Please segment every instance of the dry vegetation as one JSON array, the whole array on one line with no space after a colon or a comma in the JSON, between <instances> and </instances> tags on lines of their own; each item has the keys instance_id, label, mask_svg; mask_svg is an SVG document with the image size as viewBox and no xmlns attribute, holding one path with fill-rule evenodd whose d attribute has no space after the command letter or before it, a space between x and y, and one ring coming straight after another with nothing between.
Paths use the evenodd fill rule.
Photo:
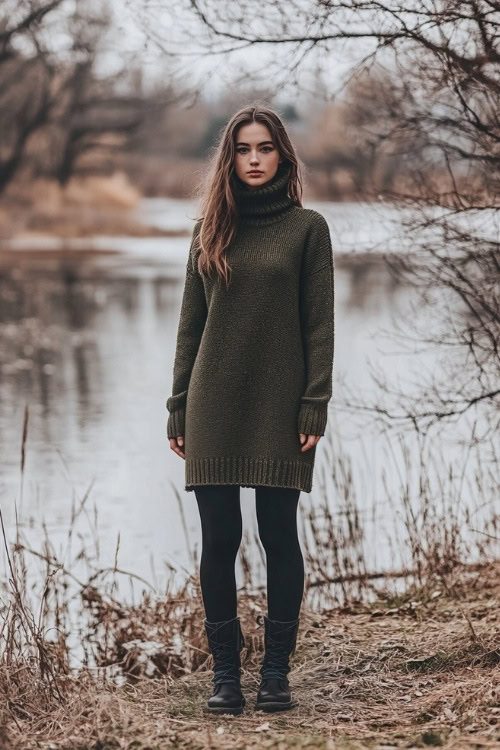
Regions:
<instances>
[{"instance_id":1,"label":"dry vegetation","mask_svg":"<svg viewBox=\"0 0 500 750\"><path fill-rule=\"evenodd\" d=\"M64 638L50 645L30 630L31 656L18 650L18 638L11 626L30 617L19 602L10 602L8 642L1 669L1 689L4 697L3 732L5 748L77 748L81 750L112 748L220 747L420 747L437 744L448 748L500 746L500 564L455 569L453 596L447 595L441 587L409 591L397 601L381 592L379 599L368 606L360 603L315 614L304 608L300 635L291 680L300 705L295 711L270 718L253 711L252 705L258 685L258 664L262 649L262 631L256 624L255 612L264 603L250 596L240 595L240 610L248 645L243 652L243 687L249 703L244 716L207 719L201 711L210 689L210 665L202 627L202 607L195 578L177 596L154 602L147 598L135 608L118 605L90 588L82 598L92 610L96 628L106 630L107 639L102 640L98 661L114 665L98 670L82 669L77 676L70 673ZM183 650L175 649L176 636L182 637ZM95 638L89 627L88 639Z\"/></svg>"},{"instance_id":2,"label":"dry vegetation","mask_svg":"<svg viewBox=\"0 0 500 750\"><path fill-rule=\"evenodd\" d=\"M425 525L417 532L415 515L407 511L407 529L412 537L412 568L383 576L366 573L360 544L363 533L349 472L339 457L333 467L344 524L333 518L326 500L302 519L308 533L304 553L308 575L297 650L292 661L291 683L299 705L294 711L270 716L253 711L263 644L262 613L266 612L265 592L252 585L255 573L247 534L239 554L244 579L239 594L239 610L246 639L243 655L243 686L248 705L243 717L208 717L201 711L211 688L211 663L203 628L204 613L197 573L187 574L180 588L169 584L161 592L118 566L119 540L113 566L101 567L76 532L82 516L88 519L97 535L96 511L90 508L91 487L74 505L63 550L70 551L74 536L79 542L76 555L57 554L47 532L41 550L29 549L19 525L15 540L10 544L2 521L9 576L1 586L0 747L10 750L77 750L239 747L310 747L326 749L442 746L447 749L500 747L500 562L494 555L499 536L484 529L495 529L498 519L494 514L486 519L480 547L460 538L459 509L451 519L449 507L422 494ZM139 601L123 598L119 584L125 580L143 586ZM28 419L26 410L21 457L21 488L22 492ZM323 587L323 606L313 608L311 594ZM450 488L443 482L442 491L448 498Z\"/></svg>"},{"instance_id":3,"label":"dry vegetation","mask_svg":"<svg viewBox=\"0 0 500 750\"><path fill-rule=\"evenodd\" d=\"M154 236L169 236L169 230L147 225L133 218L131 212L138 204L141 197L140 193L123 172L116 172L109 176L74 177L63 187L51 180L39 179L12 185L0 202L0 239L23 238L27 245L31 236L42 234L60 238L87 237L99 235L145 237Z\"/></svg>"}]
</instances>

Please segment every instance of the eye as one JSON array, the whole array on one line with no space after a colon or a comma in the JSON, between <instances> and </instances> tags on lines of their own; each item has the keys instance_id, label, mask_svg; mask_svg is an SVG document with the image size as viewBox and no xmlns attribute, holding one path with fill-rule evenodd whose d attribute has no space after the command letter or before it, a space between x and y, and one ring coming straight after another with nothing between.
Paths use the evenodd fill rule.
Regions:
<instances>
[{"instance_id":1,"label":"eye","mask_svg":"<svg viewBox=\"0 0 500 750\"><path fill-rule=\"evenodd\" d=\"M245 153L243 152L247 151L247 149L246 147L238 147L237 150L238 153Z\"/></svg>"},{"instance_id":2,"label":"eye","mask_svg":"<svg viewBox=\"0 0 500 750\"><path fill-rule=\"evenodd\" d=\"M266 152L272 151L275 148L272 146L264 146L262 150Z\"/></svg>"}]
</instances>

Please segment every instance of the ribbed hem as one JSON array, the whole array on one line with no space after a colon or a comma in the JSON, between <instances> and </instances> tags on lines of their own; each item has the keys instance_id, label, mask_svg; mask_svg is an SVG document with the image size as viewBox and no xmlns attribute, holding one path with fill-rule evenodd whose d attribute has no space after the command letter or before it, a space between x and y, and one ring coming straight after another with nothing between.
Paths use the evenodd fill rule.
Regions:
<instances>
[{"instance_id":1,"label":"ribbed hem","mask_svg":"<svg viewBox=\"0 0 500 750\"><path fill-rule=\"evenodd\" d=\"M328 412L328 406L324 405L320 406L303 403L300 408L298 420L298 432L308 435L315 435L319 436L324 434L327 422Z\"/></svg>"},{"instance_id":2,"label":"ribbed hem","mask_svg":"<svg viewBox=\"0 0 500 750\"><path fill-rule=\"evenodd\" d=\"M185 459L185 489L189 491L196 486L214 484L228 485L235 484L246 487L266 486L277 487L295 488L305 492L310 492L312 488L313 466L299 461L276 458L231 456L216 456L218 457Z\"/></svg>"},{"instance_id":3,"label":"ribbed hem","mask_svg":"<svg viewBox=\"0 0 500 750\"><path fill-rule=\"evenodd\" d=\"M179 436L184 436L185 420L185 408L179 408L169 414L167 425L167 434L168 438L171 438Z\"/></svg>"}]
</instances>

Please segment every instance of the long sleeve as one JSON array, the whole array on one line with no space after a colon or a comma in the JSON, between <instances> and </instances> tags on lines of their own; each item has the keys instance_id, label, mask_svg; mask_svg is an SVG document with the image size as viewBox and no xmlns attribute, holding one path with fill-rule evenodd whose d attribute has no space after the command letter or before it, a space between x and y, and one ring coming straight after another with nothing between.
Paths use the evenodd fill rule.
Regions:
<instances>
[{"instance_id":1,"label":"long sleeve","mask_svg":"<svg viewBox=\"0 0 500 750\"><path fill-rule=\"evenodd\" d=\"M184 435L185 409L189 382L207 317L207 306L203 281L194 261L194 247L202 222L198 221L194 228L186 268L186 272L178 328L173 373L172 395L167 399L166 404L169 414L167 425L167 434L169 438Z\"/></svg>"},{"instance_id":2,"label":"long sleeve","mask_svg":"<svg viewBox=\"0 0 500 750\"><path fill-rule=\"evenodd\" d=\"M313 212L313 219L310 226L302 261L300 291L300 307L301 325L306 373L306 386L302 396L298 419L298 433L323 435L326 428L328 413L328 403L332 395L334 348L334 258L329 228L325 218L317 212Z\"/></svg>"}]
</instances>

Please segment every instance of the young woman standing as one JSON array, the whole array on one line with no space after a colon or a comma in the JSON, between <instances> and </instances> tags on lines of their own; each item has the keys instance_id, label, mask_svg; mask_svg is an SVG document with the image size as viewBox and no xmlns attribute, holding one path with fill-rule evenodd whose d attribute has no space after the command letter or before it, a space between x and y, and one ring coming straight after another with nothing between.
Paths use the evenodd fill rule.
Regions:
<instances>
[{"instance_id":1,"label":"young woman standing","mask_svg":"<svg viewBox=\"0 0 500 750\"><path fill-rule=\"evenodd\" d=\"M289 658L295 649L304 584L304 564L298 537L296 517L300 491L311 492L316 445L326 429L328 403L331 397L334 347L334 260L328 224L322 215L301 205L302 182L298 157L278 114L265 106L248 106L237 112L225 127L202 201L202 216L194 227L187 265L175 354L172 395L167 400L170 448L185 460L185 490L195 492L201 520L202 540L200 579L206 617L204 624L214 663L214 690L205 711L241 714L245 703L240 684L240 650L245 643L237 612L235 562L242 536L240 487L254 487L259 535L266 553L267 569L268 617L263 616L265 649L256 708L271 712L294 707L288 682Z\"/></svg>"}]
</instances>

